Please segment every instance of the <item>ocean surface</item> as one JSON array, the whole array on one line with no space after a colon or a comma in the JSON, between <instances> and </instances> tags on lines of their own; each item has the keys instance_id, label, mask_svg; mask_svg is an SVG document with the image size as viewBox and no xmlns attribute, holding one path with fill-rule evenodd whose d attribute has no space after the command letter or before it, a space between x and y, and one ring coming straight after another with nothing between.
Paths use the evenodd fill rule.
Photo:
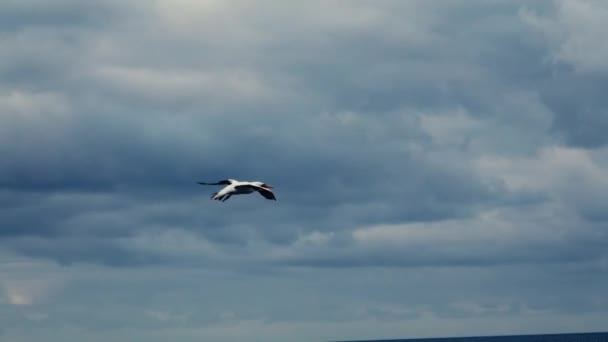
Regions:
<instances>
[{"instance_id":1,"label":"ocean surface","mask_svg":"<svg viewBox=\"0 0 608 342\"><path fill-rule=\"evenodd\" d=\"M371 340L343 341L341 342L608 342L608 332L599 332L597 333L584 333L562 334L527 335L494 336L472 337L460 337L408 339Z\"/></svg>"}]
</instances>

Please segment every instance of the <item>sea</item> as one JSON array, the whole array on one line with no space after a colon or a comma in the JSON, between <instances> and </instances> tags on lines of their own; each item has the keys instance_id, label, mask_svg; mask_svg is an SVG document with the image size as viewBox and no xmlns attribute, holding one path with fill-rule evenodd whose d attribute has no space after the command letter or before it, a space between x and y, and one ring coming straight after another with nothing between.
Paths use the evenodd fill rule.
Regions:
<instances>
[{"instance_id":1,"label":"sea","mask_svg":"<svg viewBox=\"0 0 608 342\"><path fill-rule=\"evenodd\" d=\"M343 342L608 342L608 332L597 332L593 333L579 333L557 334L520 335L500 336L457 337L429 338L413 339L366 340L350 341L340 341Z\"/></svg>"}]
</instances>

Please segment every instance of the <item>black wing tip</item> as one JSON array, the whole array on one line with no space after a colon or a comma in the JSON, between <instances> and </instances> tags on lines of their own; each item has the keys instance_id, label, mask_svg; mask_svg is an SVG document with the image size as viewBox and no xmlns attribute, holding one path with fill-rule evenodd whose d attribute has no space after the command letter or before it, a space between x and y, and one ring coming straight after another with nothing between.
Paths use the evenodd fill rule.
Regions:
<instances>
[{"instance_id":1,"label":"black wing tip","mask_svg":"<svg viewBox=\"0 0 608 342\"><path fill-rule=\"evenodd\" d=\"M263 189L258 189L258 192L264 197L269 200L272 200L276 201L276 197L272 191L265 189L261 188Z\"/></svg>"},{"instance_id":2,"label":"black wing tip","mask_svg":"<svg viewBox=\"0 0 608 342\"><path fill-rule=\"evenodd\" d=\"M229 181L231 180L221 180L221 181L213 183L201 182L197 182L197 184L206 185L228 185L233 184Z\"/></svg>"}]
</instances>

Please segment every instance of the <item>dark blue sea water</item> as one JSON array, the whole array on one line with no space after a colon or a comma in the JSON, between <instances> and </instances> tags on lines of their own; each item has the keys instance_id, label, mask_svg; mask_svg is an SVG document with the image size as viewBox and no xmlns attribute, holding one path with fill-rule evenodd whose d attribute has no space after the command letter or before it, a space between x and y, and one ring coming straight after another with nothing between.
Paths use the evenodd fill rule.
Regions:
<instances>
[{"instance_id":1,"label":"dark blue sea water","mask_svg":"<svg viewBox=\"0 0 608 342\"><path fill-rule=\"evenodd\" d=\"M410 339L373 340L350 341L351 342L608 342L608 332L600 332L598 333L585 333L563 334L528 335L496 336L470 337L438 338Z\"/></svg>"}]
</instances>

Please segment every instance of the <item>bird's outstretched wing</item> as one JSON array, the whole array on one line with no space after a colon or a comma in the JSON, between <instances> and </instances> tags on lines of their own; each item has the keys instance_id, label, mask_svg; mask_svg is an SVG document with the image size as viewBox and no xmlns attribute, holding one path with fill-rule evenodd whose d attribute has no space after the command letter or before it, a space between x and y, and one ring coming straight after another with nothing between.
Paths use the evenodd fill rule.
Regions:
<instances>
[{"instance_id":1,"label":"bird's outstretched wing","mask_svg":"<svg viewBox=\"0 0 608 342\"><path fill-rule=\"evenodd\" d=\"M261 194L261 195L267 199L276 201L276 198L273 192L265 188L251 184L247 184L245 185L240 185L236 186L237 190L239 188L249 188L254 190Z\"/></svg>"},{"instance_id":2,"label":"bird's outstretched wing","mask_svg":"<svg viewBox=\"0 0 608 342\"><path fill-rule=\"evenodd\" d=\"M276 201L276 198L273 192L269 190L262 188L257 188L256 190L264 197L267 199Z\"/></svg>"},{"instance_id":3,"label":"bird's outstretched wing","mask_svg":"<svg viewBox=\"0 0 608 342\"><path fill-rule=\"evenodd\" d=\"M222 180L220 181L215 183L197 182L198 184L205 185L228 185L232 184L232 181L230 180Z\"/></svg>"}]
</instances>

